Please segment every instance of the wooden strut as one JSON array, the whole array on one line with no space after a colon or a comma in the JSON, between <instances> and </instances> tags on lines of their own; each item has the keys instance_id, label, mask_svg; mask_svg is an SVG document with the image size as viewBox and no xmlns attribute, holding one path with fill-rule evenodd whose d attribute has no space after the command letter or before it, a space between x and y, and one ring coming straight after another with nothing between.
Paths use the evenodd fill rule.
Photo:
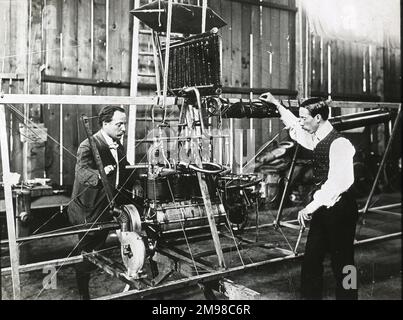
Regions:
<instances>
[{"instance_id":1,"label":"wooden strut","mask_svg":"<svg viewBox=\"0 0 403 320\"><path fill-rule=\"evenodd\" d=\"M1 154L3 178L5 202L6 207L7 229L9 241L9 245L13 291L13 296L14 300L20 300L21 294L19 271L19 254L16 240L15 223L12 193L10 177L7 177L10 175L9 152L6 127L5 106L0 104L0 136Z\"/></svg>"},{"instance_id":2,"label":"wooden strut","mask_svg":"<svg viewBox=\"0 0 403 320\"><path fill-rule=\"evenodd\" d=\"M286 182L279 207L275 222L275 228L276 228L280 227L280 223L282 214L283 207L285 202L285 198L287 195L290 182L293 173L295 168L297 156L299 149L299 145L296 145L296 146L291 164L286 180Z\"/></svg>"},{"instance_id":3,"label":"wooden strut","mask_svg":"<svg viewBox=\"0 0 403 320\"><path fill-rule=\"evenodd\" d=\"M224 257L219 238L217 229L214 218L214 213L211 202L207 185L203 174L197 171L197 175L204 204L211 232L212 237L218 260L219 268L226 268ZM192 140L192 145L193 155L195 160L195 164L200 168L202 168L202 161L201 157L199 153L199 149ZM191 123L198 120L200 123L204 119L193 119L191 109L190 111L191 106L186 106L186 111L187 123ZM196 127L192 130L195 135L200 136L201 134L201 127ZM198 107L201 108L201 106Z\"/></svg>"},{"instance_id":4,"label":"wooden strut","mask_svg":"<svg viewBox=\"0 0 403 320\"><path fill-rule=\"evenodd\" d=\"M114 104L121 105L131 105L135 104L143 106L148 106L152 105L157 106L162 106L162 100L160 96L143 96L139 97L121 96L103 96L81 95L61 95L39 94L6 94L0 93L0 104L53 104L58 105L62 104L77 105L91 105L95 104L102 105ZM372 109L384 108L397 110L400 106L400 103L377 102L339 101L332 101L331 104L332 108L353 109L361 108ZM179 105L184 102L184 98L172 97L166 97L166 105ZM298 107L298 100L283 100L290 107ZM229 98L230 103L240 102L240 98Z\"/></svg>"},{"instance_id":5,"label":"wooden strut","mask_svg":"<svg viewBox=\"0 0 403 320\"><path fill-rule=\"evenodd\" d=\"M61 105L65 104L74 105L93 105L91 104L106 105L112 104L121 105L142 105L147 106L152 105L157 106L161 105L159 96L143 96L139 97L119 96L103 96L81 95L61 95L39 94L4 94L0 93L0 104L52 104ZM166 105L175 105L183 102L183 98L173 97L166 97Z\"/></svg>"}]
</instances>

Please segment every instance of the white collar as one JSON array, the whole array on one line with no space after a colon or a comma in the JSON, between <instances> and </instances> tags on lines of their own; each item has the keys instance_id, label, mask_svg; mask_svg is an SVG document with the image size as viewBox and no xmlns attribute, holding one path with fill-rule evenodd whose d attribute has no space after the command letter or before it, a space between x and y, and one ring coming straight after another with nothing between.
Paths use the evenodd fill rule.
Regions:
<instances>
[{"instance_id":1,"label":"white collar","mask_svg":"<svg viewBox=\"0 0 403 320\"><path fill-rule=\"evenodd\" d=\"M317 130L314 134L319 140L323 140L333 129L333 127L330 122L326 120Z\"/></svg>"},{"instance_id":2,"label":"white collar","mask_svg":"<svg viewBox=\"0 0 403 320\"><path fill-rule=\"evenodd\" d=\"M101 128L101 133L103 136L105 140L108 145L108 146L112 145L116 144L115 143L111 137L102 129Z\"/></svg>"}]
</instances>

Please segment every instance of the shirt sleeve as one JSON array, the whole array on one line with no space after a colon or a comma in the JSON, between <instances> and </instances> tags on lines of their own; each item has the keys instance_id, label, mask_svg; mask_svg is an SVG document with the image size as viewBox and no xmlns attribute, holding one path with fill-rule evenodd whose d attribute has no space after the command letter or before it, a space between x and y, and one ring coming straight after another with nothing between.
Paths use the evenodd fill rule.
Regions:
<instances>
[{"instance_id":1,"label":"shirt sleeve","mask_svg":"<svg viewBox=\"0 0 403 320\"><path fill-rule=\"evenodd\" d=\"M328 178L318 191L316 191L313 197L313 201L305 208L310 213L312 213L322 206L331 207L338 201L341 194L349 189L354 182L353 157L355 153L355 150L352 144L346 138L339 138L334 140L330 147L329 156L329 169Z\"/></svg>"},{"instance_id":2,"label":"shirt sleeve","mask_svg":"<svg viewBox=\"0 0 403 320\"><path fill-rule=\"evenodd\" d=\"M289 128L290 137L305 148L310 150L314 150L314 144L313 135L304 130L299 122L299 119L291 112L283 107L281 114L281 119L284 124L286 128Z\"/></svg>"}]
</instances>

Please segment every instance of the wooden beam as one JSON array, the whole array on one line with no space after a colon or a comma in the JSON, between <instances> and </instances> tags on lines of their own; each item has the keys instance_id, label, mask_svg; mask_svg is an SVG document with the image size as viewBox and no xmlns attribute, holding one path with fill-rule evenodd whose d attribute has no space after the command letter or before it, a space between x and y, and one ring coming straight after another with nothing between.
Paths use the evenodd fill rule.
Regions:
<instances>
[{"instance_id":1,"label":"wooden beam","mask_svg":"<svg viewBox=\"0 0 403 320\"><path fill-rule=\"evenodd\" d=\"M354 243L354 245L359 245L382 241L389 240L402 237L402 232L396 232L398 233L394 233L371 238L360 240L356 240Z\"/></svg>"},{"instance_id":2,"label":"wooden beam","mask_svg":"<svg viewBox=\"0 0 403 320\"><path fill-rule=\"evenodd\" d=\"M213 240L214 246L215 247L219 265L220 268L226 268L226 266L222 249L217 230L216 223L214 217L214 213L211 202L209 193L206 182L204 178L200 172L197 172L197 175L204 204ZM198 152L194 152L196 166L202 167L202 160ZM200 121L204 121L201 118Z\"/></svg>"},{"instance_id":3,"label":"wooden beam","mask_svg":"<svg viewBox=\"0 0 403 320\"><path fill-rule=\"evenodd\" d=\"M7 137L5 114L5 108L3 104L0 104L0 136L1 154L2 164L3 180L5 200L6 210L7 226L9 242L10 257L14 300L19 300L21 297L19 270L19 264L18 249L16 241L15 223L13 203L11 186L11 182L8 175L10 175L9 158L9 151Z\"/></svg>"},{"instance_id":4,"label":"wooden beam","mask_svg":"<svg viewBox=\"0 0 403 320\"><path fill-rule=\"evenodd\" d=\"M224 279L220 281L220 285L219 286L220 292L227 296L230 300L258 300L262 297L260 293L253 290L242 285L236 283L228 279Z\"/></svg>"},{"instance_id":5,"label":"wooden beam","mask_svg":"<svg viewBox=\"0 0 403 320\"><path fill-rule=\"evenodd\" d=\"M73 95L38 95L10 94L5 94L0 96L0 104L17 104L24 103L31 104L35 103L46 104L62 104L87 105L96 104L100 105L117 104L128 105L132 104L149 105L161 106L160 97L156 96L151 97L147 96L142 97L108 96ZM182 104L182 98L171 97L167 97L166 104L171 105Z\"/></svg>"},{"instance_id":6,"label":"wooden beam","mask_svg":"<svg viewBox=\"0 0 403 320\"><path fill-rule=\"evenodd\" d=\"M139 60L138 62L139 44L139 19L133 16L132 48L131 70L130 83L130 96L133 97L137 96L138 86L137 78L138 74L138 68ZM130 164L135 164L135 141L136 127L137 109L137 105L134 104L129 106L128 132L127 151L127 159ZM140 0L135 0L134 4L134 8L138 8L140 4ZM156 69L155 72L159 72Z\"/></svg>"}]
</instances>

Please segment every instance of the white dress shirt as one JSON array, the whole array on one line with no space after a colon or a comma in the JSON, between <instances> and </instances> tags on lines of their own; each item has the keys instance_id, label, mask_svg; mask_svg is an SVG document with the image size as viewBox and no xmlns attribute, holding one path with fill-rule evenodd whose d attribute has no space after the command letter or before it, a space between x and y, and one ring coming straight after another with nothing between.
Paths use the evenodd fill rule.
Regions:
<instances>
[{"instance_id":1,"label":"white dress shirt","mask_svg":"<svg viewBox=\"0 0 403 320\"><path fill-rule=\"evenodd\" d=\"M113 156L116 162L116 180L115 187L118 187L119 179L119 162L117 149L118 145L117 142L113 141L113 140L105 131L101 129L101 132L105 140L109 147L109 149Z\"/></svg>"},{"instance_id":2,"label":"white dress shirt","mask_svg":"<svg viewBox=\"0 0 403 320\"><path fill-rule=\"evenodd\" d=\"M316 191L313 197L313 201L307 205L306 209L308 213L312 213L322 206L331 207L340 199L340 195L348 189L354 182L353 157L355 153L355 149L349 140L341 137L334 140L330 146L329 157L329 170L327 179L320 189ZM311 150L332 131L333 127L329 121L325 121L318 129L315 133L311 134L303 129L297 117L292 113L284 108L282 114L281 119L285 126L289 128L290 137L304 147Z\"/></svg>"}]
</instances>

